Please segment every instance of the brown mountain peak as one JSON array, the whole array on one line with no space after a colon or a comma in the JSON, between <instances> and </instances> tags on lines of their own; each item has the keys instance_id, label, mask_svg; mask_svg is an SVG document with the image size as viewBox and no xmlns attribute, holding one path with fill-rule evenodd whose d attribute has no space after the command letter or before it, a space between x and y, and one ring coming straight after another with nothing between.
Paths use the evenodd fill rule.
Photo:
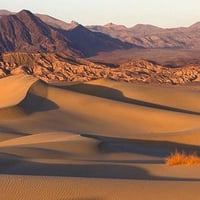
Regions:
<instances>
[{"instance_id":1,"label":"brown mountain peak","mask_svg":"<svg viewBox=\"0 0 200 200\"><path fill-rule=\"evenodd\" d=\"M15 14L15 16L23 22L27 24L28 25L30 21L41 25L45 25L48 26L42 21L41 20L41 19L28 10L21 10L21 11Z\"/></svg>"},{"instance_id":2,"label":"brown mountain peak","mask_svg":"<svg viewBox=\"0 0 200 200\"><path fill-rule=\"evenodd\" d=\"M73 20L71 21L71 25L77 25L78 27L79 23Z\"/></svg>"},{"instance_id":3,"label":"brown mountain peak","mask_svg":"<svg viewBox=\"0 0 200 200\"><path fill-rule=\"evenodd\" d=\"M24 9L23 9L16 14L24 14L33 15L31 11Z\"/></svg>"},{"instance_id":4,"label":"brown mountain peak","mask_svg":"<svg viewBox=\"0 0 200 200\"><path fill-rule=\"evenodd\" d=\"M79 23L73 20L72 20L68 28L69 29L73 29L78 27L81 26Z\"/></svg>"},{"instance_id":5,"label":"brown mountain peak","mask_svg":"<svg viewBox=\"0 0 200 200\"><path fill-rule=\"evenodd\" d=\"M106 24L105 23L104 27L110 27L115 26L115 24L111 22Z\"/></svg>"},{"instance_id":6,"label":"brown mountain peak","mask_svg":"<svg viewBox=\"0 0 200 200\"><path fill-rule=\"evenodd\" d=\"M200 22L198 22L194 24L189 27L189 28L193 28L191 29L196 28L200 28Z\"/></svg>"},{"instance_id":7,"label":"brown mountain peak","mask_svg":"<svg viewBox=\"0 0 200 200\"><path fill-rule=\"evenodd\" d=\"M152 25L148 24L137 24L130 29L148 29L155 30L162 29L162 28Z\"/></svg>"},{"instance_id":8,"label":"brown mountain peak","mask_svg":"<svg viewBox=\"0 0 200 200\"><path fill-rule=\"evenodd\" d=\"M28 10L21 10L20 12L16 13L16 16L20 18L28 18L26 17L32 18L36 17L33 13Z\"/></svg>"},{"instance_id":9,"label":"brown mountain peak","mask_svg":"<svg viewBox=\"0 0 200 200\"><path fill-rule=\"evenodd\" d=\"M0 12L0 16L9 15L11 15L13 13L9 11L4 9L1 9Z\"/></svg>"},{"instance_id":10,"label":"brown mountain peak","mask_svg":"<svg viewBox=\"0 0 200 200\"><path fill-rule=\"evenodd\" d=\"M111 23L106 24L102 27L109 28L113 28L117 30L122 30L120 29L124 30L122 29L127 29L127 27L123 25L121 25L115 24L111 22Z\"/></svg>"}]
</instances>

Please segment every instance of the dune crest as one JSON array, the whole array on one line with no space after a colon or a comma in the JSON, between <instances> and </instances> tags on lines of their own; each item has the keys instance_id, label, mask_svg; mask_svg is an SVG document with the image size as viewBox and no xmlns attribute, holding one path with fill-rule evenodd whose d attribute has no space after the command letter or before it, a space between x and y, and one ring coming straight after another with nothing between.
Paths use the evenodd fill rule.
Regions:
<instances>
[{"instance_id":1,"label":"dune crest","mask_svg":"<svg viewBox=\"0 0 200 200\"><path fill-rule=\"evenodd\" d=\"M0 108L8 107L16 105L25 98L26 95L31 85L37 81L37 79L32 76L24 75L20 74L20 75L6 77L2 79L0 79L0 90L1 94L0 103Z\"/></svg>"}]
</instances>

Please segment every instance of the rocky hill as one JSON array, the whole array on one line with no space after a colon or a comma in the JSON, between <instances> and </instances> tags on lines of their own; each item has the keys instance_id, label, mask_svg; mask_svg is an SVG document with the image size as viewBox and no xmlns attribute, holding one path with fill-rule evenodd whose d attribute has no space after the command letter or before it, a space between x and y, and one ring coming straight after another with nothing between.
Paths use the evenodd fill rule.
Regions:
<instances>
[{"instance_id":1,"label":"rocky hill","mask_svg":"<svg viewBox=\"0 0 200 200\"><path fill-rule=\"evenodd\" d=\"M170 68L164 67L154 63L143 60L133 60L122 64L118 66L112 67L105 65L101 65L96 63L90 62L84 59L78 58L77 59L67 56L63 54L45 53L37 53L33 54L29 53L6 53L1 55L0 62L0 77L4 77L13 74L25 73L33 75L44 81L49 83L53 83L62 81L71 83L72 82L80 82L92 80L102 78L107 78L118 81L135 82L153 83L168 84L180 84L200 81L200 66L188 66L180 68Z\"/></svg>"}]
</instances>

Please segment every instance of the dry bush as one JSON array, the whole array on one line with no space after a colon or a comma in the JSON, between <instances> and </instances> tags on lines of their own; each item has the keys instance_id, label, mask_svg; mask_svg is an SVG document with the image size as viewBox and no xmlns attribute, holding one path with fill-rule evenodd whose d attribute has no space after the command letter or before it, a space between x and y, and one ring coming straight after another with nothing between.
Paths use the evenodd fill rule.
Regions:
<instances>
[{"instance_id":1,"label":"dry bush","mask_svg":"<svg viewBox=\"0 0 200 200\"><path fill-rule=\"evenodd\" d=\"M187 154L183 151L181 152L175 151L175 152L171 154L171 155L166 158L166 163L168 166L181 165L189 165L200 164L200 157L196 152L190 153L192 154Z\"/></svg>"}]
</instances>

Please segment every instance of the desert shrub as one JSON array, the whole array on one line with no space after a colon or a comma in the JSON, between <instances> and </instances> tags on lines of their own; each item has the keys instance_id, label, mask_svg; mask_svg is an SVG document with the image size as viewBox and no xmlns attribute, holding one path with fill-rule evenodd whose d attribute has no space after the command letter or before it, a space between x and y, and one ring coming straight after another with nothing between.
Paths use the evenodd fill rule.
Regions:
<instances>
[{"instance_id":1,"label":"desert shrub","mask_svg":"<svg viewBox=\"0 0 200 200\"><path fill-rule=\"evenodd\" d=\"M189 165L200 164L200 156L195 152L193 152L189 154L187 154L183 151L179 152L177 150L165 159L166 163L168 166L181 165Z\"/></svg>"}]
</instances>

